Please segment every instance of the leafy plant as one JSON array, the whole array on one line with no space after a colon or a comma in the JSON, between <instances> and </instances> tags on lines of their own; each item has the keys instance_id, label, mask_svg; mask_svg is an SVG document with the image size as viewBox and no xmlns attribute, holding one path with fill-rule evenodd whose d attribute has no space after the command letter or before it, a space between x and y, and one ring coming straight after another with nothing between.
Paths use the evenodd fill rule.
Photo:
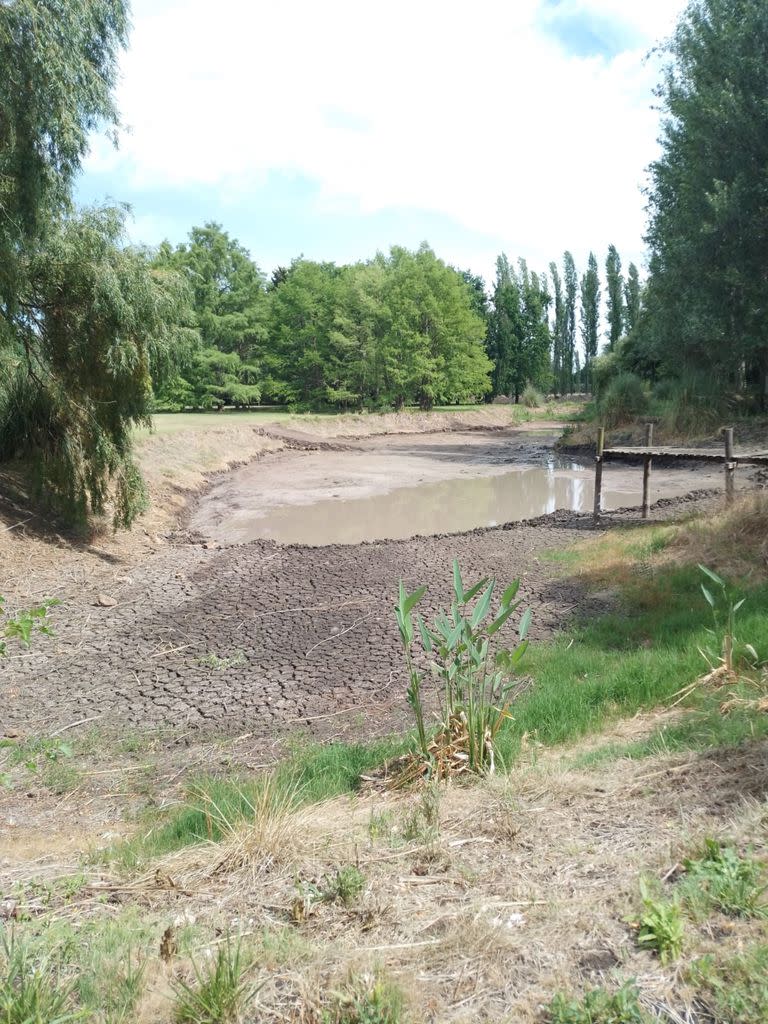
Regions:
<instances>
[{"instance_id":1,"label":"leafy plant","mask_svg":"<svg viewBox=\"0 0 768 1024\"><path fill-rule=\"evenodd\" d=\"M615 992L611 993L602 988L596 988L589 991L580 999L570 999L559 993L553 999L546 1011L549 1024L645 1024L650 1020L639 1005L638 990L634 984L628 982Z\"/></svg>"},{"instance_id":2,"label":"leafy plant","mask_svg":"<svg viewBox=\"0 0 768 1024\"><path fill-rule=\"evenodd\" d=\"M333 993L332 998L332 1006L322 1012L322 1024L400 1024L403 1020L403 999L399 990L386 979L375 975L365 974L351 978L342 991Z\"/></svg>"},{"instance_id":3,"label":"leafy plant","mask_svg":"<svg viewBox=\"0 0 768 1024\"><path fill-rule=\"evenodd\" d=\"M681 894L687 905L696 913L703 914L712 908L730 915L746 917L762 917L768 915L768 905L765 901L766 885L762 884L762 872L760 864L753 858L740 856L736 849L731 846L723 847L713 839L706 839L703 856L683 861L686 873L679 886Z\"/></svg>"},{"instance_id":4,"label":"leafy plant","mask_svg":"<svg viewBox=\"0 0 768 1024\"><path fill-rule=\"evenodd\" d=\"M5 641L9 639L18 641L23 647L29 647L33 634L53 635L48 622L48 614L50 609L60 603L57 599L47 599L40 604L27 609L23 609L12 615L5 612L5 598L0 594L0 615L5 620L0 623L0 657L7 654L7 645Z\"/></svg>"},{"instance_id":5,"label":"leafy plant","mask_svg":"<svg viewBox=\"0 0 768 1024\"><path fill-rule=\"evenodd\" d=\"M748 655L754 664L758 661L757 653L751 644L744 644L739 651L735 635L736 617L745 602L746 598L737 599L737 595L720 576L706 566L699 564L698 568L717 589L713 592L703 581L701 585L701 590L712 611L714 629L708 631L718 644L720 650L716 659L729 674L733 672L740 653ZM712 659L702 650L702 655L713 669Z\"/></svg>"},{"instance_id":6,"label":"leafy plant","mask_svg":"<svg viewBox=\"0 0 768 1024\"><path fill-rule=\"evenodd\" d=\"M218 947L212 963L205 967L193 960L194 981L190 983L179 977L173 984L175 994L174 1021L178 1024L235 1024L240 1018L241 1012L253 999L261 986L247 981L246 976L252 965L251 961L243 957L241 944L228 941Z\"/></svg>"},{"instance_id":7,"label":"leafy plant","mask_svg":"<svg viewBox=\"0 0 768 1024\"><path fill-rule=\"evenodd\" d=\"M325 882L321 891L323 900L327 902L339 902L346 906L352 905L361 895L365 887L365 878L358 868L353 865L345 865L326 878Z\"/></svg>"},{"instance_id":8,"label":"leafy plant","mask_svg":"<svg viewBox=\"0 0 768 1024\"><path fill-rule=\"evenodd\" d=\"M458 563L453 561L454 600L449 614L439 613L430 627L419 614L414 628L413 611L427 590L424 586L408 595L401 581L395 613L409 676L407 699L414 713L421 756L441 775L442 769L435 755L451 747L470 771L477 773L492 772L495 766L494 742L503 723L510 718L509 697L515 686L513 678L528 645L527 636L531 618L530 609L524 613L518 626L519 642L513 649L490 650L491 638L517 609L521 602L515 600L520 584L518 579L503 591L498 609L494 612L491 607L496 581L487 577L465 590ZM417 634L424 653L430 660L430 668L442 683L441 714L435 744L431 745L427 737L422 697L424 675L416 664L413 648Z\"/></svg>"},{"instance_id":9,"label":"leafy plant","mask_svg":"<svg viewBox=\"0 0 768 1024\"><path fill-rule=\"evenodd\" d=\"M54 966L48 958L37 956L33 960L26 950L12 938L4 939L0 951L0 1020L5 1024L71 1024L85 1019L85 1011L74 1007L72 998L73 986L62 983Z\"/></svg>"},{"instance_id":10,"label":"leafy plant","mask_svg":"<svg viewBox=\"0 0 768 1024\"><path fill-rule=\"evenodd\" d=\"M657 954L663 966L678 958L682 951L684 932L683 917L678 900L666 901L653 898L645 885L641 882L641 893L643 904L643 910L638 923L637 941L643 947Z\"/></svg>"}]
</instances>

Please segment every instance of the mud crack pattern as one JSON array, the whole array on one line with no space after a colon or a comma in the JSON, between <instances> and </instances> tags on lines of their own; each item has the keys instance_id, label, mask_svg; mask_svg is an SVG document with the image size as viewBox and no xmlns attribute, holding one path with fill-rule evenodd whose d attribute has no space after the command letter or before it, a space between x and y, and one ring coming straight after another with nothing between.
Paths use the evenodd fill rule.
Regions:
<instances>
[{"instance_id":1,"label":"mud crack pattern","mask_svg":"<svg viewBox=\"0 0 768 1024\"><path fill-rule=\"evenodd\" d=\"M250 733L266 736L302 727L319 734L337 712L352 712L368 735L399 725L404 717L404 672L392 608L399 579L411 588L427 583L426 612L449 603L452 559L457 556L467 579L493 574L503 583L520 575L522 601L533 610L532 639L546 638L561 628L576 606L588 607L590 599L574 580L562 580L540 556L545 549L566 546L584 534L569 521L558 524L550 519L548 527L525 525L452 536L322 548L278 547L266 541L216 550L188 544L168 548L135 569L115 608L69 603L56 610L56 637L9 661L0 674L0 732L45 733L86 718L105 730L167 729L172 732L212 734Z\"/></svg>"}]
</instances>

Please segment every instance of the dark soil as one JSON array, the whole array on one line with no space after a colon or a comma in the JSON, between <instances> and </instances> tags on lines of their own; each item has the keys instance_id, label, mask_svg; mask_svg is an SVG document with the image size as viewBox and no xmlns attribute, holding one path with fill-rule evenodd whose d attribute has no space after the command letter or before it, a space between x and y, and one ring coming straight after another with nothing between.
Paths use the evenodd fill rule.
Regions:
<instances>
[{"instance_id":1,"label":"dark soil","mask_svg":"<svg viewBox=\"0 0 768 1024\"><path fill-rule=\"evenodd\" d=\"M427 583L426 612L449 604L453 558L458 558L466 581L493 574L504 584L520 575L523 605L533 608L532 640L542 640L561 630L575 611L586 615L597 604L576 580L559 578L555 568L539 557L548 549L566 547L592 529L591 517L559 512L541 520L449 536L332 547L280 547L265 541L222 549L197 543L180 543L158 552L132 571L116 591L118 606L100 607L88 587L54 611L55 638L40 638L30 651L6 660L0 672L0 734L46 734L84 719L83 727L112 731L161 729L175 736L251 734L270 738L299 728L320 737L343 734L347 724L355 736L385 733L405 721L403 664L392 608L400 578L410 589ZM656 516L664 518L692 508L690 499L659 501ZM607 516L604 525L638 518L636 509Z\"/></svg>"}]
</instances>

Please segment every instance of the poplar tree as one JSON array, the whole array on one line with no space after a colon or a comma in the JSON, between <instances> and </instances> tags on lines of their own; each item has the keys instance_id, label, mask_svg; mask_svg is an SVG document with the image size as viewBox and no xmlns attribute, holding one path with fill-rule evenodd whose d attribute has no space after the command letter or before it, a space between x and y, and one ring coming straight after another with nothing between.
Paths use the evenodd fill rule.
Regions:
<instances>
[{"instance_id":1,"label":"poplar tree","mask_svg":"<svg viewBox=\"0 0 768 1024\"><path fill-rule=\"evenodd\" d=\"M588 268L581 281L581 334L584 351L584 370L587 387L591 387L591 362L597 356L598 340L600 288L599 284L598 265L594 253L590 252L588 260Z\"/></svg>"},{"instance_id":2,"label":"poplar tree","mask_svg":"<svg viewBox=\"0 0 768 1024\"><path fill-rule=\"evenodd\" d=\"M608 323L608 347L611 351L622 335L624 320L624 284L621 272L621 261L616 248L612 243L609 247L606 262L607 317Z\"/></svg>"},{"instance_id":3,"label":"poplar tree","mask_svg":"<svg viewBox=\"0 0 768 1024\"><path fill-rule=\"evenodd\" d=\"M578 277L572 254L568 250L564 254L564 281L565 301L561 375L561 394L573 392L574 376L574 361L576 349L576 309L578 286Z\"/></svg>"},{"instance_id":4,"label":"poplar tree","mask_svg":"<svg viewBox=\"0 0 768 1024\"><path fill-rule=\"evenodd\" d=\"M666 48L668 59L659 93L663 115L660 158L650 167L649 210L650 281L643 302L649 314L650 343L670 374L695 374L717 382L717 393L747 391L764 406L768 406L768 278L765 261L768 248L768 4L763 0L691 0Z\"/></svg>"},{"instance_id":5,"label":"poplar tree","mask_svg":"<svg viewBox=\"0 0 768 1024\"><path fill-rule=\"evenodd\" d=\"M638 323L640 311L640 284L638 270L634 262L628 265L627 279L624 285L624 331L627 335L634 330Z\"/></svg>"},{"instance_id":6,"label":"poplar tree","mask_svg":"<svg viewBox=\"0 0 768 1024\"><path fill-rule=\"evenodd\" d=\"M562 383L562 374L566 319L565 312L565 304L562 281L556 264L553 260L550 264L550 274L552 279L554 307L554 321L552 327L552 362L553 390L560 390Z\"/></svg>"}]
</instances>

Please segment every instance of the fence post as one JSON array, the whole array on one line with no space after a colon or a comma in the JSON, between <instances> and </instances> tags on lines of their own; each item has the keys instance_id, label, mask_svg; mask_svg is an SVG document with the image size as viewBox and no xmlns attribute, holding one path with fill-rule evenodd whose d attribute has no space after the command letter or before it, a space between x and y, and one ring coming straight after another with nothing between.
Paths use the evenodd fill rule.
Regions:
<instances>
[{"instance_id":1,"label":"fence post","mask_svg":"<svg viewBox=\"0 0 768 1024\"><path fill-rule=\"evenodd\" d=\"M642 511L642 519L648 519L650 508L650 482L652 459L650 455L646 454L643 461L643 488ZM647 423L645 427L645 448L651 448L653 439L653 423Z\"/></svg>"},{"instance_id":2,"label":"fence post","mask_svg":"<svg viewBox=\"0 0 768 1024\"><path fill-rule=\"evenodd\" d=\"M595 525L598 525L602 504L602 487L603 455L605 435L605 428L600 426L598 435L597 448L597 453L595 459L595 475L593 520Z\"/></svg>"},{"instance_id":3,"label":"fence post","mask_svg":"<svg viewBox=\"0 0 768 1024\"><path fill-rule=\"evenodd\" d=\"M726 501L730 506L734 497L736 463L734 459L733 441L734 433L733 428L724 428L723 432L725 449L724 463L725 469L725 485Z\"/></svg>"}]
</instances>

